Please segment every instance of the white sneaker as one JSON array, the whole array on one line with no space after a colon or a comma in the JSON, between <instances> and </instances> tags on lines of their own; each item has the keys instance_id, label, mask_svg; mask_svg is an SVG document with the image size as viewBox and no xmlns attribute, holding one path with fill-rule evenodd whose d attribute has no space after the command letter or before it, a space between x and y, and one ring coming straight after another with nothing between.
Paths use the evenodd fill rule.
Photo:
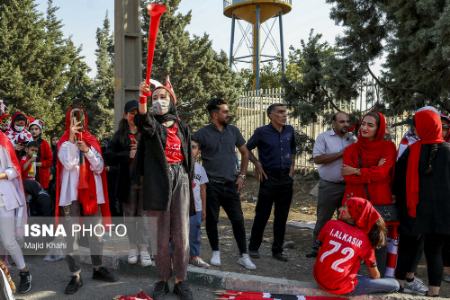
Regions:
<instances>
[{"instance_id":1,"label":"white sneaker","mask_svg":"<svg viewBox=\"0 0 450 300\"><path fill-rule=\"evenodd\" d=\"M427 287L422 280L416 277L413 278L415 279L411 282L405 281L404 290L403 290L405 293L421 295L425 295L428 291L428 289Z\"/></svg>"},{"instance_id":2,"label":"white sneaker","mask_svg":"<svg viewBox=\"0 0 450 300\"><path fill-rule=\"evenodd\" d=\"M140 262L141 266L145 267L153 265L153 262L150 255L148 251L144 250L145 251L140 251Z\"/></svg>"},{"instance_id":3,"label":"white sneaker","mask_svg":"<svg viewBox=\"0 0 450 300\"><path fill-rule=\"evenodd\" d=\"M129 250L128 257L128 263L131 264L136 264L138 260L138 253L137 249L132 248L132 249Z\"/></svg>"},{"instance_id":4,"label":"white sneaker","mask_svg":"<svg viewBox=\"0 0 450 300\"><path fill-rule=\"evenodd\" d=\"M210 264L216 266L221 266L221 264L220 251L212 251L212 256L210 260Z\"/></svg>"},{"instance_id":5,"label":"white sneaker","mask_svg":"<svg viewBox=\"0 0 450 300\"><path fill-rule=\"evenodd\" d=\"M238 259L237 263L244 267L245 268L251 270L255 270L256 268L255 264L252 262L248 254L246 253L245 253Z\"/></svg>"},{"instance_id":6,"label":"white sneaker","mask_svg":"<svg viewBox=\"0 0 450 300\"><path fill-rule=\"evenodd\" d=\"M197 256L195 257L191 257L189 261L190 264L198 267L205 268L209 268L210 266L209 264L204 261L201 257Z\"/></svg>"}]
</instances>

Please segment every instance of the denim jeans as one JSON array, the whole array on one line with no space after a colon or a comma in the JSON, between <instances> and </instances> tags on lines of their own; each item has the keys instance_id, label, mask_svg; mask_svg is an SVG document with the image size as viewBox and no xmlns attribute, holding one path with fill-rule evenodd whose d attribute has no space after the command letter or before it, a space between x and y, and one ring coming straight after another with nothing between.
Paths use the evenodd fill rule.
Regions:
<instances>
[{"instance_id":1,"label":"denim jeans","mask_svg":"<svg viewBox=\"0 0 450 300\"><path fill-rule=\"evenodd\" d=\"M190 228L189 235L190 255L191 257L196 256L200 256L201 236L202 211L197 211L196 214L190 217Z\"/></svg>"},{"instance_id":2,"label":"denim jeans","mask_svg":"<svg viewBox=\"0 0 450 300\"><path fill-rule=\"evenodd\" d=\"M387 278L373 279L366 276L358 275L358 283L351 295L363 295L367 294L386 293L390 293L397 292L400 288L399 282L396 280L391 278Z\"/></svg>"}]
</instances>

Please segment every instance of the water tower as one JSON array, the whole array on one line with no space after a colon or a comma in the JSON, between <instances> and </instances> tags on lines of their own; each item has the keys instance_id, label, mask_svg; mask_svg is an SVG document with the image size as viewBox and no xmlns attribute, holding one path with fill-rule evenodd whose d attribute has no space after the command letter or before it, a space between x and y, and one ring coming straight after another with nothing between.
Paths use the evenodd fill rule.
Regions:
<instances>
[{"instance_id":1,"label":"water tower","mask_svg":"<svg viewBox=\"0 0 450 300\"><path fill-rule=\"evenodd\" d=\"M257 92L260 88L260 64L265 62L274 61L280 61L283 74L285 70L285 61L283 27L282 16L290 12L292 8L292 0L223 0L224 8L224 15L232 19L230 50L229 58L230 67L235 63L251 63L253 66L253 71L255 78L254 86ZM251 40L246 37L248 30L240 26L242 36L236 47L235 44L235 37L236 23L241 20L246 21L251 27ZM273 44L276 53L261 53L268 41ZM240 56L236 56L240 47L245 44L251 54ZM279 29L279 44L272 34L277 20ZM261 30L263 23L271 19L273 20L273 24ZM262 32L264 36L262 40L261 35ZM261 40L263 43L261 47Z\"/></svg>"}]
</instances>

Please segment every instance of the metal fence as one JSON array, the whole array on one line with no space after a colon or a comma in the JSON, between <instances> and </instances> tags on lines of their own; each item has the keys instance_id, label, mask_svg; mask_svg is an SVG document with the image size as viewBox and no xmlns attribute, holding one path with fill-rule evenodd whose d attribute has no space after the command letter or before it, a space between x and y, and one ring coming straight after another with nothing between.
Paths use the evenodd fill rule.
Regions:
<instances>
[{"instance_id":1,"label":"metal fence","mask_svg":"<svg viewBox=\"0 0 450 300\"><path fill-rule=\"evenodd\" d=\"M270 123L266 113L267 107L274 103L284 103L284 89L268 89L262 90L258 93L251 91L245 92L238 100L236 124L241 131L245 139L248 140L256 128ZM379 90L376 84L372 82L364 82L360 90L360 96L356 99L351 100L349 103L336 103L340 110L348 112L357 111L363 113L369 110L376 103L382 103ZM323 116L319 116L318 121L303 127L300 123L299 117L288 116L288 124L292 125L298 133L304 134L313 139L315 139L321 133L331 128L330 124ZM399 126L391 127L407 117L405 116L387 117L387 122L394 141L398 145L403 134L407 130L407 126ZM304 152L296 158L296 170L306 173L316 169L310 153ZM327 108L331 113L333 109L331 106ZM251 163L249 169L253 168Z\"/></svg>"}]
</instances>

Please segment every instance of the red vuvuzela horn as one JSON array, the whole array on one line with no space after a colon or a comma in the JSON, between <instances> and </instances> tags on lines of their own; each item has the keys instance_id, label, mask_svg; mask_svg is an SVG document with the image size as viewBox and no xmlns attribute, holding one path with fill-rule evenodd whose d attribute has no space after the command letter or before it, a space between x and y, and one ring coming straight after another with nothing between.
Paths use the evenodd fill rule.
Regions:
<instances>
[{"instance_id":1,"label":"red vuvuzela horn","mask_svg":"<svg viewBox=\"0 0 450 300\"><path fill-rule=\"evenodd\" d=\"M148 35L147 56L146 83L149 84L152 70L153 59L157 36L161 15L167 11L166 5L159 3L152 3L147 6L148 13L150 17L150 22Z\"/></svg>"}]
</instances>

